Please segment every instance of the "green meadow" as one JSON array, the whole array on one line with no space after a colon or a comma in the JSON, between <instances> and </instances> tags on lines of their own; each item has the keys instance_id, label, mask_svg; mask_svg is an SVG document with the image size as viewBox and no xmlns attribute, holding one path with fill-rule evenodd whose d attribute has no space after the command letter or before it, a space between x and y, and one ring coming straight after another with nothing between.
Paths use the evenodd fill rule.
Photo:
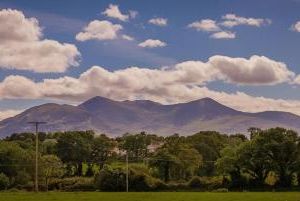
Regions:
<instances>
[{"instance_id":1,"label":"green meadow","mask_svg":"<svg viewBox=\"0 0 300 201\"><path fill-rule=\"evenodd\" d=\"M75 200L82 201L142 201L140 200L147 201L300 201L300 192L241 192L219 193L197 192L159 192L119 193L121 192L116 193L112 192L108 193L104 192L60 192L38 193L12 192L4 192L0 194L0 200L3 201L77 201Z\"/></svg>"}]
</instances>

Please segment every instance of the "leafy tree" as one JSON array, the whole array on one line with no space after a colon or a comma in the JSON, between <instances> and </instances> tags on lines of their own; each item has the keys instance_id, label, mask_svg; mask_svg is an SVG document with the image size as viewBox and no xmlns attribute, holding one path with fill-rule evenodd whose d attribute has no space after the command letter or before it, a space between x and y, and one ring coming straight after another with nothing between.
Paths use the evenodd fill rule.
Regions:
<instances>
[{"instance_id":1,"label":"leafy tree","mask_svg":"<svg viewBox=\"0 0 300 201\"><path fill-rule=\"evenodd\" d=\"M97 137L94 138L92 145L91 160L96 163L100 165L100 169L102 169L102 168L107 160L108 160L112 153L112 151L115 145L114 141L109 138L105 135L101 135Z\"/></svg>"},{"instance_id":2,"label":"leafy tree","mask_svg":"<svg viewBox=\"0 0 300 201\"><path fill-rule=\"evenodd\" d=\"M58 178L62 176L64 172L63 165L63 164L59 158L57 156L53 155L45 155L41 157L40 162L40 174L44 179L47 191L48 189L49 180L52 178Z\"/></svg>"},{"instance_id":3,"label":"leafy tree","mask_svg":"<svg viewBox=\"0 0 300 201\"><path fill-rule=\"evenodd\" d=\"M202 157L196 149L192 148L185 147L183 146L177 156L179 162L179 166L178 169L175 169L175 172L179 172L179 178L188 179L195 175L199 169L203 164Z\"/></svg>"},{"instance_id":4,"label":"leafy tree","mask_svg":"<svg viewBox=\"0 0 300 201\"><path fill-rule=\"evenodd\" d=\"M214 162L212 161L216 161L220 156L220 151L225 147L228 142L228 137L217 132L211 131L203 131L191 136L187 136L187 142L192 145L192 147L196 149L202 156L204 161L205 161L202 167L199 171L200 176L201 175L213 175L215 172Z\"/></svg>"},{"instance_id":5,"label":"leafy tree","mask_svg":"<svg viewBox=\"0 0 300 201\"><path fill-rule=\"evenodd\" d=\"M251 177L251 181L253 186L263 186L267 177L269 173L272 169L272 164L269 157L266 153L265 147L263 143L258 140L254 140L252 141L246 142L240 145L238 149L238 162L242 169L242 172L249 174Z\"/></svg>"},{"instance_id":6,"label":"leafy tree","mask_svg":"<svg viewBox=\"0 0 300 201\"><path fill-rule=\"evenodd\" d=\"M24 169L33 163L30 156L29 158L29 151L27 151L21 148L17 143L4 141L0 141L0 171L10 178L13 178L17 176L19 170Z\"/></svg>"},{"instance_id":7,"label":"leafy tree","mask_svg":"<svg viewBox=\"0 0 300 201\"><path fill-rule=\"evenodd\" d=\"M146 135L147 134L143 132L139 134L126 134L122 137L118 139L119 141L119 148L126 151L128 155L130 160L137 160L147 157L148 151L147 147L151 144L151 140L150 136Z\"/></svg>"},{"instance_id":8,"label":"leafy tree","mask_svg":"<svg viewBox=\"0 0 300 201\"><path fill-rule=\"evenodd\" d=\"M60 135L59 136L57 140L57 154L59 157L63 162L68 164L69 168L70 171L71 169L70 165L74 165L76 169L76 174L79 176L83 175L82 174L82 166L83 162L85 162L89 160L91 154L92 148L92 142L94 137L94 133L90 131L82 131L78 132L74 131L75 132L65 132Z\"/></svg>"},{"instance_id":9,"label":"leafy tree","mask_svg":"<svg viewBox=\"0 0 300 201\"><path fill-rule=\"evenodd\" d=\"M225 176L229 175L231 179L231 182L230 187L233 188L240 188L240 189L244 187L244 180L241 171L242 168L239 162L239 146L229 146L224 148L221 152L221 156L216 162L217 171L221 174L224 175L224 179L226 178Z\"/></svg>"},{"instance_id":10,"label":"leafy tree","mask_svg":"<svg viewBox=\"0 0 300 201\"><path fill-rule=\"evenodd\" d=\"M56 154L57 152L57 148L56 150L57 146L56 147L57 143L57 140L55 139L46 139L45 141L41 143L41 146L40 144L42 154L47 155L52 154Z\"/></svg>"},{"instance_id":11,"label":"leafy tree","mask_svg":"<svg viewBox=\"0 0 300 201\"><path fill-rule=\"evenodd\" d=\"M175 167L180 164L179 159L174 155L169 152L168 149L164 148L160 148L150 160L149 163L149 165L158 169L159 175L165 182L168 182L170 180L170 176L171 168Z\"/></svg>"},{"instance_id":12,"label":"leafy tree","mask_svg":"<svg viewBox=\"0 0 300 201\"><path fill-rule=\"evenodd\" d=\"M279 178L277 185L284 187L288 187L292 184L293 177L299 169L300 165L299 157L300 153L299 146L299 138L296 132L282 128L271 128L273 129L268 129L260 133L255 140L260 141L258 142L264 143L265 151L271 161L274 170Z\"/></svg>"}]
</instances>

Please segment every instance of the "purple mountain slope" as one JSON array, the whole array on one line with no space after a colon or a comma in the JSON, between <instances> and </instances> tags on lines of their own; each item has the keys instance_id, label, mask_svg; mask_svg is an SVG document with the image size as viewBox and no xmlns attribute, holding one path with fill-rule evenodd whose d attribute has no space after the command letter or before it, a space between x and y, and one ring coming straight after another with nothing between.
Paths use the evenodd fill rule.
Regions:
<instances>
[{"instance_id":1,"label":"purple mountain slope","mask_svg":"<svg viewBox=\"0 0 300 201\"><path fill-rule=\"evenodd\" d=\"M34 129L27 122L36 120L49 122L41 128L45 131L86 130L94 130L99 133L105 133L111 136L121 135L127 132L137 132L144 131L161 135L170 135L176 133L187 135L192 134L201 130L214 130L227 133L245 133L249 127L255 127L266 128L279 126L300 131L300 117L291 113L283 112L271 111L256 113L248 113L238 111L223 105L209 98L205 98L185 103L169 105L164 105L151 101L146 100L124 101L116 101L106 98L98 96L90 99L77 106L53 104L51 103L38 106L31 108L16 116L4 120L0 122L0 137L4 137L16 132L28 132Z\"/></svg>"}]
</instances>

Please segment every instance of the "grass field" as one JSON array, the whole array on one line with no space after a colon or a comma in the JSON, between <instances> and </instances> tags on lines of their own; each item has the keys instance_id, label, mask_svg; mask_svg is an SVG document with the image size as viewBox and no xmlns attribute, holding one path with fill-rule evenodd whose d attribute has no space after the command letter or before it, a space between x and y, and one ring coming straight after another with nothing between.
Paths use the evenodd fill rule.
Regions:
<instances>
[{"instance_id":1,"label":"grass field","mask_svg":"<svg viewBox=\"0 0 300 201\"><path fill-rule=\"evenodd\" d=\"M175 192L167 192L145 193L114 193L92 192L61 192L37 193L22 193L16 192L12 193L8 192L3 192L5 193L0 193L0 201L77 201L143 201L300 201L300 192L295 192L273 193L269 192L257 193L217 193Z\"/></svg>"}]
</instances>

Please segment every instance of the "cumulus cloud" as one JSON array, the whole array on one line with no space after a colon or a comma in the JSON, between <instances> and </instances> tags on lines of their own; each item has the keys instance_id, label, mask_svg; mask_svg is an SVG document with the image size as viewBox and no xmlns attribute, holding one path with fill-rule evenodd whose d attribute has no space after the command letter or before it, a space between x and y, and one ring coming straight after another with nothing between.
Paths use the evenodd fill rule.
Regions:
<instances>
[{"instance_id":1,"label":"cumulus cloud","mask_svg":"<svg viewBox=\"0 0 300 201\"><path fill-rule=\"evenodd\" d=\"M168 22L169 21L165 18L153 18L148 21L150 24L151 24L159 26L167 26Z\"/></svg>"},{"instance_id":2,"label":"cumulus cloud","mask_svg":"<svg viewBox=\"0 0 300 201\"><path fill-rule=\"evenodd\" d=\"M128 21L129 17L129 15L123 14L121 12L118 5L110 4L108 8L103 12L101 13L104 15L108 17L117 19L123 21ZM134 14L133 14L134 16L136 15Z\"/></svg>"},{"instance_id":3,"label":"cumulus cloud","mask_svg":"<svg viewBox=\"0 0 300 201\"><path fill-rule=\"evenodd\" d=\"M93 20L95 21L91 21L85 28L84 26L84 30L76 35L76 39L79 41L94 40L112 40L117 38L118 36L118 32L124 28L121 25L117 24L113 24L110 22L105 20L101 21L97 20Z\"/></svg>"},{"instance_id":4,"label":"cumulus cloud","mask_svg":"<svg viewBox=\"0 0 300 201\"><path fill-rule=\"evenodd\" d=\"M21 98L25 96L28 98L27 92L35 90L38 94L31 94L33 98L45 98L62 99L72 101L82 101L94 96L98 95L118 100L148 99L166 104L184 102L206 97L210 97L222 103L234 108L242 111L255 112L268 110L289 111L300 115L300 101L267 98L250 96L242 92L230 93L214 91L198 83L204 82L206 73L214 74L206 63L198 61L189 61L178 64L171 69L167 68L161 69L151 69L132 67L112 72L96 65L80 75L79 78L65 77L57 79L49 79L34 83L26 78L17 76L12 78L8 77L4 81L0 83L0 97ZM27 87L19 87L25 83ZM11 87L5 87L8 83ZM10 90L6 92L2 90Z\"/></svg>"},{"instance_id":5,"label":"cumulus cloud","mask_svg":"<svg viewBox=\"0 0 300 201\"><path fill-rule=\"evenodd\" d=\"M1 99L19 99L23 98L55 99L73 101L82 101L97 95L119 100L134 99L147 99L164 103L173 103L184 102L206 97L210 97L227 105L239 110L254 112L266 110L280 110L292 112L300 114L300 101L284 100L278 100L267 98L250 96L242 92L230 93L214 91L207 88L206 83L217 80L240 84L257 85L270 85L285 82L290 82L294 77L294 73L289 71L287 67L284 63L272 60L263 56L253 56L248 59L244 58L234 58L218 55L209 58L207 62L197 61L187 61L179 63L173 66L158 69L131 67L114 71L109 71L102 67L98 66L93 66L77 78L67 76L54 79L45 79L39 82L35 82L23 76L7 76L0 84L0 95Z\"/></svg>"},{"instance_id":6,"label":"cumulus cloud","mask_svg":"<svg viewBox=\"0 0 300 201\"><path fill-rule=\"evenodd\" d=\"M235 33L228 31L219 31L221 32L217 32L210 35L211 38L218 39L234 39L236 37Z\"/></svg>"},{"instance_id":7,"label":"cumulus cloud","mask_svg":"<svg viewBox=\"0 0 300 201\"><path fill-rule=\"evenodd\" d=\"M149 39L145 40L145 41L138 44L139 47L148 48L164 47L167 45L166 43L159 40Z\"/></svg>"},{"instance_id":8,"label":"cumulus cloud","mask_svg":"<svg viewBox=\"0 0 300 201\"><path fill-rule=\"evenodd\" d=\"M291 28L293 31L300 32L300 21L297 22L291 26Z\"/></svg>"},{"instance_id":9,"label":"cumulus cloud","mask_svg":"<svg viewBox=\"0 0 300 201\"><path fill-rule=\"evenodd\" d=\"M216 21L215 20L207 19L202 19L204 20L196 21L188 25L189 28L193 28L197 30L197 31L201 31L212 32L219 31L221 30L219 26L218 26Z\"/></svg>"},{"instance_id":10,"label":"cumulus cloud","mask_svg":"<svg viewBox=\"0 0 300 201\"><path fill-rule=\"evenodd\" d=\"M36 18L26 18L21 11L9 9L2 9L0 12L0 67L9 69L28 70L36 72L64 72L71 66L77 66L80 53L74 44L60 43L54 40L42 39L43 33Z\"/></svg>"},{"instance_id":11,"label":"cumulus cloud","mask_svg":"<svg viewBox=\"0 0 300 201\"><path fill-rule=\"evenodd\" d=\"M16 115L21 113L22 112L24 111L22 110L13 110L9 109L11 110L0 110L0 121L10 117L12 117Z\"/></svg>"},{"instance_id":12,"label":"cumulus cloud","mask_svg":"<svg viewBox=\"0 0 300 201\"><path fill-rule=\"evenodd\" d=\"M232 28L239 25L246 25L251 26L260 27L264 25L268 25L272 23L270 19L256 18L247 18L235 15L236 14L227 14L221 17L222 20L218 21L217 21L210 19L204 19L197 21L194 22L188 25L189 28L193 28L199 31L209 32L213 32L210 36L210 38L219 39L232 39L236 38L236 33L227 30L223 30L227 28L227 29Z\"/></svg>"},{"instance_id":13,"label":"cumulus cloud","mask_svg":"<svg viewBox=\"0 0 300 201\"><path fill-rule=\"evenodd\" d=\"M220 23L222 25L226 27L231 28L235 26L241 25L245 25L252 26L260 27L264 25L268 25L271 24L271 20L266 18L267 19L259 18L247 18L235 15L236 14L227 14L223 16L222 17L222 18L224 21Z\"/></svg>"},{"instance_id":14,"label":"cumulus cloud","mask_svg":"<svg viewBox=\"0 0 300 201\"><path fill-rule=\"evenodd\" d=\"M260 84L264 84L268 85L286 82L291 82L295 75L293 72L291 72L283 62L279 62L268 58L269 57L253 55L249 59L241 58L234 58L223 56L216 55L209 58L208 64L209 63L215 68L219 70L219 76L223 77L223 79L233 83L242 84L253 84L255 85Z\"/></svg>"}]
</instances>

